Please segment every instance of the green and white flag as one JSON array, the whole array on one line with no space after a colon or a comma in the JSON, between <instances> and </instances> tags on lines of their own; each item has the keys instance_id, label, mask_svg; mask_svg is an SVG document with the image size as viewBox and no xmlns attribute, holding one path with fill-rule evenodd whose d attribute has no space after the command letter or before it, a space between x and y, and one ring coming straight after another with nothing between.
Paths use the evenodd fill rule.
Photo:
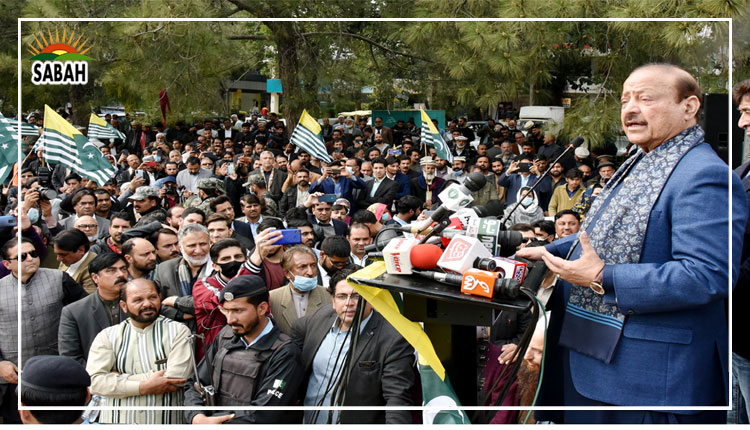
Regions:
<instances>
[{"instance_id":1,"label":"green and white flag","mask_svg":"<svg viewBox=\"0 0 750 430\"><path fill-rule=\"evenodd\" d=\"M115 168L104 156L99 149L74 127L49 107L45 104L44 127L42 136L44 152L43 156L46 162L54 164L60 164L74 171L82 177L92 179L101 187L111 178L115 176Z\"/></svg>"},{"instance_id":2,"label":"green and white flag","mask_svg":"<svg viewBox=\"0 0 750 430\"><path fill-rule=\"evenodd\" d=\"M441 408L448 407L459 407L461 405L450 383L447 374L443 381L428 364L424 362L421 355L418 354L418 368L421 380L423 403L423 424L471 424L465 411L461 410L447 410Z\"/></svg>"},{"instance_id":3,"label":"green and white flag","mask_svg":"<svg viewBox=\"0 0 750 430\"><path fill-rule=\"evenodd\" d=\"M313 157L321 161L329 163L333 161L331 157L327 152L322 134L322 128L313 117L304 110L290 140L290 142L308 153Z\"/></svg>"},{"instance_id":4,"label":"green and white flag","mask_svg":"<svg viewBox=\"0 0 750 430\"><path fill-rule=\"evenodd\" d=\"M16 134L18 133L18 123L16 119L12 118L7 118L0 114L0 124L2 124L2 130L9 131ZM39 127L25 122L21 122L21 137L38 136L38 131Z\"/></svg>"},{"instance_id":5,"label":"green and white flag","mask_svg":"<svg viewBox=\"0 0 750 430\"><path fill-rule=\"evenodd\" d=\"M13 171L14 164L17 163L18 149L17 138L13 137L13 135L5 130L0 130L0 183L3 183L6 179Z\"/></svg>"},{"instance_id":6,"label":"green and white flag","mask_svg":"<svg viewBox=\"0 0 750 430\"><path fill-rule=\"evenodd\" d=\"M451 164L453 161L453 157L451 152L445 143L442 137L430 118L424 110L420 108L422 121L421 134L421 143L435 147L436 151L436 156L441 159L446 160Z\"/></svg>"},{"instance_id":7,"label":"green and white flag","mask_svg":"<svg viewBox=\"0 0 750 430\"><path fill-rule=\"evenodd\" d=\"M95 114L91 113L88 131L88 138L95 138L104 140L113 139L120 139L125 140L126 138L124 134L112 126Z\"/></svg>"}]
</instances>

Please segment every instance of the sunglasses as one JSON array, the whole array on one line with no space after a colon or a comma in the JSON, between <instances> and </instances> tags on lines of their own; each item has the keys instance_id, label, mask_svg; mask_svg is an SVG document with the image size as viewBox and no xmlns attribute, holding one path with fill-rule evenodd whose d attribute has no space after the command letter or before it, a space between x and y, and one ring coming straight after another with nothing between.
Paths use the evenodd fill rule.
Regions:
<instances>
[{"instance_id":1,"label":"sunglasses","mask_svg":"<svg viewBox=\"0 0 750 430\"><path fill-rule=\"evenodd\" d=\"M26 260L29 255L33 258L38 258L39 256L38 252L36 250L32 250L32 251L22 253L21 256L21 261L25 261ZM16 260L19 258L17 257L13 257L8 259L9 260Z\"/></svg>"}]
</instances>

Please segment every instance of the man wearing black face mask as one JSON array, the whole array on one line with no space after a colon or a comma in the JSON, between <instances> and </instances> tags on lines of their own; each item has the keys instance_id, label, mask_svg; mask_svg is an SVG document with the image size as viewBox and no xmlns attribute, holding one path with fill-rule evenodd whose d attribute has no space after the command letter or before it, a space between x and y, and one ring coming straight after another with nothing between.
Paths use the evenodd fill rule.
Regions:
<instances>
[{"instance_id":1,"label":"man wearing black face mask","mask_svg":"<svg viewBox=\"0 0 750 430\"><path fill-rule=\"evenodd\" d=\"M320 248L320 255L318 271L318 285L322 285L324 288L328 288L330 279L337 271L346 267L349 263L349 258L351 251L351 246L348 240L343 236L328 236L322 242Z\"/></svg>"},{"instance_id":2,"label":"man wearing black face mask","mask_svg":"<svg viewBox=\"0 0 750 430\"><path fill-rule=\"evenodd\" d=\"M219 304L218 295L232 278L236 276L246 259L239 241L230 238L219 240L210 247L210 256L213 263L214 272L211 276L197 280L193 288L193 295L195 307L195 315L198 333L204 335L205 345L210 345L223 326L227 324L225 315L219 311ZM203 342L198 342L196 360L200 360L203 355Z\"/></svg>"}]
</instances>

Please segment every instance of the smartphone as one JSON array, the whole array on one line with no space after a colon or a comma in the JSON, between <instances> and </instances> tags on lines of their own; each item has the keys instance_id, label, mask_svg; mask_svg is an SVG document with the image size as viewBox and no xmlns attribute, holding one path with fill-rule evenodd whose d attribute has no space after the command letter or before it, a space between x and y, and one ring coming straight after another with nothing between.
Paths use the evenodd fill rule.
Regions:
<instances>
[{"instance_id":1,"label":"smartphone","mask_svg":"<svg viewBox=\"0 0 750 430\"><path fill-rule=\"evenodd\" d=\"M393 156L398 156L402 154L401 150L397 149L389 149L388 154L388 155Z\"/></svg>"},{"instance_id":2,"label":"smartphone","mask_svg":"<svg viewBox=\"0 0 750 430\"><path fill-rule=\"evenodd\" d=\"M6 216L0 216L0 228L7 227L15 227L17 224L17 216L8 215Z\"/></svg>"},{"instance_id":3,"label":"smartphone","mask_svg":"<svg viewBox=\"0 0 750 430\"><path fill-rule=\"evenodd\" d=\"M525 163L519 163L519 167L518 172L530 172L530 168L532 164L533 163L527 162Z\"/></svg>"},{"instance_id":4,"label":"smartphone","mask_svg":"<svg viewBox=\"0 0 750 430\"><path fill-rule=\"evenodd\" d=\"M331 168L331 174L338 175L341 173L341 169L339 168Z\"/></svg>"},{"instance_id":5,"label":"smartphone","mask_svg":"<svg viewBox=\"0 0 750 430\"><path fill-rule=\"evenodd\" d=\"M335 194L325 194L323 195L318 197L318 201L320 202L324 202L333 204L338 198Z\"/></svg>"},{"instance_id":6,"label":"smartphone","mask_svg":"<svg viewBox=\"0 0 750 430\"><path fill-rule=\"evenodd\" d=\"M282 232L282 237L273 245L292 245L301 243L301 233L300 229L283 229L278 231Z\"/></svg>"},{"instance_id":7,"label":"smartphone","mask_svg":"<svg viewBox=\"0 0 750 430\"><path fill-rule=\"evenodd\" d=\"M235 168L233 163L228 163L227 170L227 174L229 175L233 175L235 172Z\"/></svg>"},{"instance_id":8,"label":"smartphone","mask_svg":"<svg viewBox=\"0 0 750 430\"><path fill-rule=\"evenodd\" d=\"M126 158L129 154L129 151L127 149L123 149L122 151L121 149L121 154L126 156Z\"/></svg>"},{"instance_id":9,"label":"smartphone","mask_svg":"<svg viewBox=\"0 0 750 430\"><path fill-rule=\"evenodd\" d=\"M144 177L144 171L142 170L136 170L135 173L135 177Z\"/></svg>"}]
</instances>

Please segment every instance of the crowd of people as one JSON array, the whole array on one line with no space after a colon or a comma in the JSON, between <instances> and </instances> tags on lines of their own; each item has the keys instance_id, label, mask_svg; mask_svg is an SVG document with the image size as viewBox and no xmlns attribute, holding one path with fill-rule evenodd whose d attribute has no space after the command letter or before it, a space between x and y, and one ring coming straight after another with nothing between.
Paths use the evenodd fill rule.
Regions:
<instances>
[{"instance_id":1,"label":"crowd of people","mask_svg":"<svg viewBox=\"0 0 750 430\"><path fill-rule=\"evenodd\" d=\"M657 232L632 233L647 245L620 261L601 234L619 237L619 231L585 227L615 222L600 208L615 205L631 211L633 203L612 195L636 195L647 174L629 155L647 153L689 127L678 128L639 142L637 126L661 127L643 105L632 108L623 95L623 125L633 145L629 154L617 157L612 151L566 145L536 122L488 121L476 134L464 118L450 120L441 134L452 153L452 162L438 158L434 147L421 144L421 131L412 120L385 127L382 118L339 117L334 125L324 120L321 128L332 163L321 162L290 142L290 131L275 113L247 115L162 127L111 114L104 119L127 137L97 143L117 171L102 187L60 164L46 165L42 151L32 151L36 137L24 139L28 156L19 170L21 191L5 186L2 201L6 213L18 216L21 244L11 239L16 230L5 228L0 285L0 379L3 422L65 422L71 415L16 411L17 371L49 366L84 368L63 381L38 377L23 384L23 405L75 405L128 406L74 419L127 424L214 423L412 423L416 419L409 411L383 410L310 411L248 410L233 407L317 405L413 406L420 392L413 347L367 302L363 308L358 333L349 333L360 297L346 278L368 264L365 248L385 225L405 225L424 219L441 204L439 193L452 184L463 184L469 174L478 171L488 179L471 204L479 206L495 200L505 204L505 226L528 238L516 255L532 260L543 258L550 270L536 294L552 310L546 364L557 369L548 377L560 384L541 393L551 406L572 404L569 390L597 405L631 404L625 389L610 396L594 395L569 380L582 377L578 369L602 354L603 375L632 354L648 352L651 360L669 360L664 353L642 346L649 341L691 344L687 331L698 329L675 318L679 333L647 326L658 315L708 308L705 318L723 320L717 306L724 304L720 279L700 278L691 298L666 306L640 303L621 290L628 283L643 285L642 278L627 275L620 265L680 260L681 241L668 250L648 251L654 240L670 243L670 234L689 213L675 214L660 187L634 205L646 209L644 225L671 223ZM484 391L492 400L503 387L494 380L504 367L523 359L518 379L502 381L514 386L503 405L531 405L538 381L546 327L540 323L525 355L517 353L520 336L529 329L530 313L496 312L488 341ZM558 326L576 287L590 282L602 287L606 304L618 303L629 319L617 350L590 351L570 340ZM668 398L642 396L644 404L675 405L720 402L722 397L706 388L721 384L723 367L711 351L701 364L706 370L703 397L667 383ZM559 260L591 256L589 237L607 266L590 279L575 278ZM530 418L514 412L496 414L492 421L509 423ZM541 421L575 422L575 416L539 415ZM654 275L648 280L676 290L676 281ZM21 348L18 352L17 302L23 311ZM43 127L44 118L33 112L27 121ZM299 237L290 241L286 229L298 229ZM656 371L643 373L642 378L662 377ZM347 358L359 361L347 373ZM701 332L720 322L710 320ZM696 184L697 199L706 198ZM710 235L714 225L700 226ZM225 412L205 408L223 405ZM689 249L686 259L699 258ZM691 93L674 103L681 106ZM21 280L21 299L15 285ZM562 349L578 355L567 358ZM356 352L348 349L356 338Z\"/></svg>"}]
</instances>

